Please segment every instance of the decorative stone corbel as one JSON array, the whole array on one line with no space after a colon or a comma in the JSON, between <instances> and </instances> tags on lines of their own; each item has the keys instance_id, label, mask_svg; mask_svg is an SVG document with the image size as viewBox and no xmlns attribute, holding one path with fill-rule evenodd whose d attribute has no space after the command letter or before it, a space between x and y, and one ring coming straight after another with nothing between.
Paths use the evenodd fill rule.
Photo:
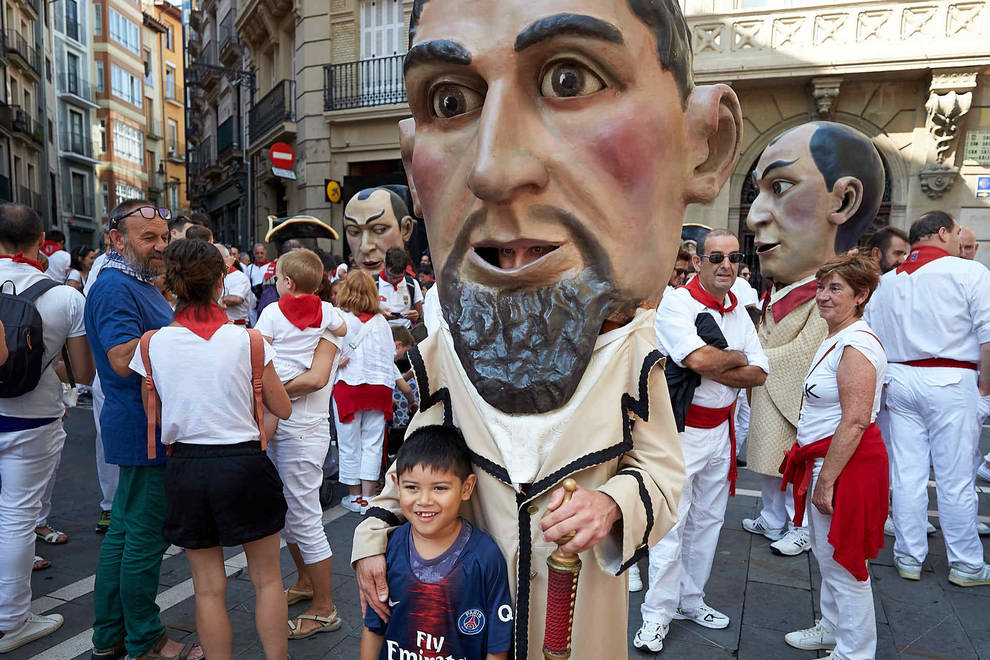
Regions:
<instances>
[{"instance_id":1,"label":"decorative stone corbel","mask_svg":"<svg viewBox=\"0 0 990 660\"><path fill-rule=\"evenodd\" d=\"M926 126L932 139L926 164L919 173L922 189L930 198L937 199L951 188L959 174L959 170L952 166L961 118L969 112L972 101L972 91L976 86L977 70L933 71L928 100L925 105L927 115Z\"/></svg>"},{"instance_id":2,"label":"decorative stone corbel","mask_svg":"<svg viewBox=\"0 0 990 660\"><path fill-rule=\"evenodd\" d=\"M835 110L835 101L839 93L842 78L836 77L830 77L826 78L816 78L811 80L811 92L817 108L817 117L821 119L829 120L833 117Z\"/></svg>"},{"instance_id":3,"label":"decorative stone corbel","mask_svg":"<svg viewBox=\"0 0 990 660\"><path fill-rule=\"evenodd\" d=\"M958 169L947 167L943 167L936 165L926 165L919 173L922 191L931 199L937 199L950 190L958 177L959 173Z\"/></svg>"}]
</instances>

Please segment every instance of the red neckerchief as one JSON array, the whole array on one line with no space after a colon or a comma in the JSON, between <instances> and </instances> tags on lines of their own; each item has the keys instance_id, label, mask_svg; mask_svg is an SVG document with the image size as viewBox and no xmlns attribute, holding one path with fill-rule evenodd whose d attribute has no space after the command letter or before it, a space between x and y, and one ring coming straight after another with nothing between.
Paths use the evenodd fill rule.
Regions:
<instances>
[{"instance_id":1,"label":"red neckerchief","mask_svg":"<svg viewBox=\"0 0 990 660\"><path fill-rule=\"evenodd\" d=\"M693 277L683 288L687 289L691 296L697 301L709 308L717 311L723 315L731 311L736 308L738 302L736 297L730 290L728 293L729 303L727 306L715 299L713 295L703 288L698 277Z\"/></svg>"},{"instance_id":2,"label":"red neckerchief","mask_svg":"<svg viewBox=\"0 0 990 660\"><path fill-rule=\"evenodd\" d=\"M373 313L363 313L358 315L358 319L363 323L367 323L367 322L376 315Z\"/></svg>"},{"instance_id":3,"label":"red neckerchief","mask_svg":"<svg viewBox=\"0 0 990 660\"><path fill-rule=\"evenodd\" d=\"M209 340L218 329L229 321L225 312L215 304L207 306L190 306L176 312L173 320L205 340Z\"/></svg>"},{"instance_id":4,"label":"red neckerchief","mask_svg":"<svg viewBox=\"0 0 990 660\"><path fill-rule=\"evenodd\" d=\"M314 294L308 294L299 296L285 295L279 298L278 303L279 308L290 322L301 330L311 327L320 327L323 319L322 308L322 300Z\"/></svg>"},{"instance_id":5,"label":"red neckerchief","mask_svg":"<svg viewBox=\"0 0 990 660\"><path fill-rule=\"evenodd\" d=\"M898 274L905 272L911 274L924 265L939 258L951 256L944 250L934 246L924 245L912 249L905 261L895 269Z\"/></svg>"},{"instance_id":6,"label":"red neckerchief","mask_svg":"<svg viewBox=\"0 0 990 660\"><path fill-rule=\"evenodd\" d=\"M49 257L53 254L61 249L60 245L53 241L47 240L42 243L40 247L40 251L47 257Z\"/></svg>"},{"instance_id":7,"label":"red neckerchief","mask_svg":"<svg viewBox=\"0 0 990 660\"><path fill-rule=\"evenodd\" d=\"M237 264L232 264L227 274L230 274L234 272L239 270L236 265Z\"/></svg>"},{"instance_id":8,"label":"red neckerchief","mask_svg":"<svg viewBox=\"0 0 990 660\"><path fill-rule=\"evenodd\" d=\"M36 268L41 272L45 272L45 269L40 262L24 257L23 252L19 252L15 255L0 255L0 259L10 259L16 263L24 263L32 266Z\"/></svg>"},{"instance_id":9,"label":"red neckerchief","mask_svg":"<svg viewBox=\"0 0 990 660\"><path fill-rule=\"evenodd\" d=\"M254 264L258 267L262 267L267 265L270 263L267 259L263 261L255 261Z\"/></svg>"},{"instance_id":10,"label":"red neckerchief","mask_svg":"<svg viewBox=\"0 0 990 660\"><path fill-rule=\"evenodd\" d=\"M818 285L817 280L814 279L806 283L793 289L776 302L770 303L770 307L775 323L779 323L792 311L796 308L815 297Z\"/></svg>"}]
</instances>

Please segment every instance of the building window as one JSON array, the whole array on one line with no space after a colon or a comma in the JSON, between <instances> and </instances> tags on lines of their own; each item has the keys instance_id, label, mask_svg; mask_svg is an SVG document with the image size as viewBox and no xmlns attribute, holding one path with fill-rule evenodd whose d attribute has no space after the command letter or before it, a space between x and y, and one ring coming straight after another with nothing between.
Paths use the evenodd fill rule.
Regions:
<instances>
[{"instance_id":1,"label":"building window","mask_svg":"<svg viewBox=\"0 0 990 660\"><path fill-rule=\"evenodd\" d=\"M362 0L360 20L361 24L360 45L361 59L368 59L392 56L404 52L405 17L402 0Z\"/></svg>"},{"instance_id":2,"label":"building window","mask_svg":"<svg viewBox=\"0 0 990 660\"><path fill-rule=\"evenodd\" d=\"M107 149L107 143L106 120L101 118L99 121L100 149L100 153L106 153Z\"/></svg>"},{"instance_id":3,"label":"building window","mask_svg":"<svg viewBox=\"0 0 990 660\"><path fill-rule=\"evenodd\" d=\"M71 208L74 214L86 216L90 215L86 202L86 176L81 173L73 171L71 174Z\"/></svg>"},{"instance_id":4,"label":"building window","mask_svg":"<svg viewBox=\"0 0 990 660\"><path fill-rule=\"evenodd\" d=\"M144 197L144 194L142 190L136 187L126 184L120 183L116 183L115 188L116 204L118 205L124 201L132 199L140 199Z\"/></svg>"},{"instance_id":5,"label":"building window","mask_svg":"<svg viewBox=\"0 0 990 660\"><path fill-rule=\"evenodd\" d=\"M109 187L107 182L101 182L101 195L102 213L102 217L107 217L109 214L110 203L109 194Z\"/></svg>"},{"instance_id":6,"label":"building window","mask_svg":"<svg viewBox=\"0 0 990 660\"><path fill-rule=\"evenodd\" d=\"M155 86L155 82L153 74L153 63L151 51L146 49L144 51L144 62L145 84L149 86Z\"/></svg>"},{"instance_id":7,"label":"building window","mask_svg":"<svg viewBox=\"0 0 990 660\"><path fill-rule=\"evenodd\" d=\"M139 163L143 163L143 134L135 128L125 123L114 119L113 126L114 155L133 162Z\"/></svg>"},{"instance_id":8,"label":"building window","mask_svg":"<svg viewBox=\"0 0 990 660\"><path fill-rule=\"evenodd\" d=\"M166 48L171 51L175 51L174 42L173 27L169 26L166 31Z\"/></svg>"},{"instance_id":9,"label":"building window","mask_svg":"<svg viewBox=\"0 0 990 660\"><path fill-rule=\"evenodd\" d=\"M172 119L167 119L167 141L169 154L173 155L178 153L178 142L177 138L178 130L178 126L176 120Z\"/></svg>"},{"instance_id":10,"label":"building window","mask_svg":"<svg viewBox=\"0 0 990 660\"><path fill-rule=\"evenodd\" d=\"M115 64L111 63L111 88L113 95L138 107L142 107L142 84L140 79Z\"/></svg>"},{"instance_id":11,"label":"building window","mask_svg":"<svg viewBox=\"0 0 990 660\"><path fill-rule=\"evenodd\" d=\"M136 54L140 54L140 32L138 26L126 18L111 7L109 11L110 34L111 38L118 42Z\"/></svg>"},{"instance_id":12,"label":"building window","mask_svg":"<svg viewBox=\"0 0 990 660\"><path fill-rule=\"evenodd\" d=\"M99 59L95 61L96 79L96 91L101 94L105 92L105 73L104 62Z\"/></svg>"},{"instance_id":13,"label":"building window","mask_svg":"<svg viewBox=\"0 0 990 660\"><path fill-rule=\"evenodd\" d=\"M103 23L102 18L102 3L96 3L93 5L94 13L94 17L93 30L95 36L102 36L102 27Z\"/></svg>"},{"instance_id":14,"label":"building window","mask_svg":"<svg viewBox=\"0 0 990 660\"><path fill-rule=\"evenodd\" d=\"M79 74L80 67L79 64L79 57L71 53L66 53L67 60L66 73L66 89L70 94L80 95Z\"/></svg>"},{"instance_id":15,"label":"building window","mask_svg":"<svg viewBox=\"0 0 990 660\"><path fill-rule=\"evenodd\" d=\"M165 83L166 99L176 99L175 78L175 69L172 65L167 65L165 79Z\"/></svg>"},{"instance_id":16,"label":"building window","mask_svg":"<svg viewBox=\"0 0 990 660\"><path fill-rule=\"evenodd\" d=\"M76 0L66 0L66 6L65 4L66 13L65 17L66 21L66 35L78 41L79 37L78 6Z\"/></svg>"},{"instance_id":17,"label":"building window","mask_svg":"<svg viewBox=\"0 0 990 660\"><path fill-rule=\"evenodd\" d=\"M179 181L174 179L168 183L168 205L173 214L176 214L179 208L179 197L178 195Z\"/></svg>"}]
</instances>

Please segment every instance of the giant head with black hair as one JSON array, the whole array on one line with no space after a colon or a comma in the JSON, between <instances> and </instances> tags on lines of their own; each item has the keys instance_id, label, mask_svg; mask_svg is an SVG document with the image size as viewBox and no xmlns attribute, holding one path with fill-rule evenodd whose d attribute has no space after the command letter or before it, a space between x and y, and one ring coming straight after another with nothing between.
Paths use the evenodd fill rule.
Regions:
<instances>
[{"instance_id":1,"label":"giant head with black hair","mask_svg":"<svg viewBox=\"0 0 990 660\"><path fill-rule=\"evenodd\" d=\"M361 190L347 203L344 212L344 230L350 250L354 256L357 267L373 273L379 273L385 265L385 256L390 248L403 248L413 233L414 223L406 199L407 190L405 186L388 185Z\"/></svg>"},{"instance_id":2,"label":"giant head with black hair","mask_svg":"<svg viewBox=\"0 0 990 660\"><path fill-rule=\"evenodd\" d=\"M441 303L460 363L481 396L496 409L513 414L546 412L562 407L577 390L604 322L627 323L640 306L655 306L673 265L686 204L714 200L738 158L742 116L734 92L724 85L694 87L689 30L676 0L578 0L543 2L528 0L415 0L410 26L410 42L403 69L413 118L400 122L400 147L415 206L424 217Z\"/></svg>"}]
</instances>

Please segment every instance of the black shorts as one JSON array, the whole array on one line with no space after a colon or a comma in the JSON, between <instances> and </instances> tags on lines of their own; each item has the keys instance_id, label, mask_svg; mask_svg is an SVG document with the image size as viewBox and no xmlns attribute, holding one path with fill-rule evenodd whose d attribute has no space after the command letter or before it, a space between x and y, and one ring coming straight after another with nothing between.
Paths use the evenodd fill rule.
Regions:
<instances>
[{"instance_id":1,"label":"black shorts","mask_svg":"<svg viewBox=\"0 0 990 660\"><path fill-rule=\"evenodd\" d=\"M167 505L163 536L169 542L182 548L199 549L221 546L235 546L258 540L278 532L283 529L287 507L283 494L283 485L274 465L256 441L229 445L202 445L175 443L166 465L166 489Z\"/></svg>"}]
</instances>

